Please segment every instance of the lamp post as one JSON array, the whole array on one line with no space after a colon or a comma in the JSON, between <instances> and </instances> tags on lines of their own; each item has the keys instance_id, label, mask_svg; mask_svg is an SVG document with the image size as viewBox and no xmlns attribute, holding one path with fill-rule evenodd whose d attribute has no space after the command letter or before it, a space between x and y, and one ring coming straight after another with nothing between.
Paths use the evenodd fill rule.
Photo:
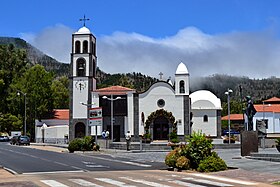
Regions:
<instances>
[{"instance_id":1,"label":"lamp post","mask_svg":"<svg viewBox=\"0 0 280 187\"><path fill-rule=\"evenodd\" d=\"M87 114L89 114L89 106L90 107L93 105L95 105L95 103L89 104L85 104L87 103L80 102L80 104L87 106L87 111L88 109ZM95 142L97 145L97 125L95 125ZM87 117L87 124L89 127L89 115Z\"/></svg>"},{"instance_id":2,"label":"lamp post","mask_svg":"<svg viewBox=\"0 0 280 187\"><path fill-rule=\"evenodd\" d=\"M19 90L17 90L17 95L20 96L22 94L24 97L24 134L26 137L26 94L28 93L25 93Z\"/></svg>"},{"instance_id":3,"label":"lamp post","mask_svg":"<svg viewBox=\"0 0 280 187\"><path fill-rule=\"evenodd\" d=\"M233 91L230 89L229 89L224 93L227 95L228 109L228 133L229 139L228 143L230 144L230 129L231 131L230 124L230 95Z\"/></svg>"},{"instance_id":4,"label":"lamp post","mask_svg":"<svg viewBox=\"0 0 280 187\"><path fill-rule=\"evenodd\" d=\"M121 97L117 97L114 99L112 94L110 98L106 97L108 96L104 96L101 98L109 100L111 103L111 139L113 143L113 102L116 100L121 99Z\"/></svg>"}]
</instances>

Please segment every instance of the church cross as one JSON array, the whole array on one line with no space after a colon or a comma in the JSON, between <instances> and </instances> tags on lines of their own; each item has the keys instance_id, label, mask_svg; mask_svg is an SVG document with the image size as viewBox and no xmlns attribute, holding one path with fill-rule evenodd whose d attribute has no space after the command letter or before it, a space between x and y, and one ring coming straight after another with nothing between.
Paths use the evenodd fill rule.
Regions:
<instances>
[{"instance_id":1,"label":"church cross","mask_svg":"<svg viewBox=\"0 0 280 187\"><path fill-rule=\"evenodd\" d=\"M83 21L84 22L83 26L85 26L86 21L89 21L91 19L86 18L84 14L84 17L80 19L79 20L79 21Z\"/></svg>"},{"instance_id":2,"label":"church cross","mask_svg":"<svg viewBox=\"0 0 280 187\"><path fill-rule=\"evenodd\" d=\"M159 73L160 77L160 80L162 80L163 73L161 72Z\"/></svg>"}]
</instances>

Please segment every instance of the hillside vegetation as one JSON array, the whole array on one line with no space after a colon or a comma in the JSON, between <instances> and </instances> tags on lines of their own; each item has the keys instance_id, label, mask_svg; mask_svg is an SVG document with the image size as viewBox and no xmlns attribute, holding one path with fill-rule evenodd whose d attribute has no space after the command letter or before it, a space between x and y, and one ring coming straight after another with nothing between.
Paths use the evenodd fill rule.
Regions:
<instances>
[{"instance_id":1,"label":"hillside vegetation","mask_svg":"<svg viewBox=\"0 0 280 187\"><path fill-rule=\"evenodd\" d=\"M270 98L274 96L280 97L280 79L275 77L268 78L262 79L252 79L248 77L240 77L218 74L209 76L205 77L195 78L191 77L191 83L190 88L191 92L203 89L208 90L212 92L220 98L224 102L226 101L226 97L225 92L228 88L233 90L232 99L239 101L241 100L240 85L242 89L242 97L249 95L253 97L255 103L261 103L262 100ZM67 76L69 75L69 64L61 63L45 54L34 47L25 41L19 38L4 37L0 37L0 44L13 44L16 48L25 49L27 53L27 57L31 64L39 64L45 67L46 70L53 72L59 77L64 75ZM135 89L139 92L142 92L149 88L152 84L158 80L158 79L143 74L139 72L132 72L120 74L108 74L97 68L97 84L98 88L101 88L113 85L119 85L124 86Z\"/></svg>"}]
</instances>

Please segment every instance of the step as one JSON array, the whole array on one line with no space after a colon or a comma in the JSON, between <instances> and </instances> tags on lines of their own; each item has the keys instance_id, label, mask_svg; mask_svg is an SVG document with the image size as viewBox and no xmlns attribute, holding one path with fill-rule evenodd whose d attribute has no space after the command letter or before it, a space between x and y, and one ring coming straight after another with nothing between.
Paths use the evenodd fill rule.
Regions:
<instances>
[{"instance_id":1,"label":"step","mask_svg":"<svg viewBox=\"0 0 280 187\"><path fill-rule=\"evenodd\" d=\"M275 153L276 154L272 153L251 153L251 155L249 156L256 157L263 157L276 158L280 158L280 152L279 154Z\"/></svg>"},{"instance_id":2,"label":"step","mask_svg":"<svg viewBox=\"0 0 280 187\"><path fill-rule=\"evenodd\" d=\"M260 160L267 161L276 162L280 162L280 157L262 157L250 156L246 156L246 158L251 159Z\"/></svg>"}]
</instances>

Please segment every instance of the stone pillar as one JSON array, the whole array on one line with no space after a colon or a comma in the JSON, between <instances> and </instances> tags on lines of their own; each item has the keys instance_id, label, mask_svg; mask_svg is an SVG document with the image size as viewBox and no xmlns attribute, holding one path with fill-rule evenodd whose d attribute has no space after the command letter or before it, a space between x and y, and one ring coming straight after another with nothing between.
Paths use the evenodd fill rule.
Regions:
<instances>
[{"instance_id":1,"label":"stone pillar","mask_svg":"<svg viewBox=\"0 0 280 187\"><path fill-rule=\"evenodd\" d=\"M134 95L133 93L133 100L134 116L134 130L133 134L134 134L132 141L139 141L139 114L140 116L139 109L139 96L136 92Z\"/></svg>"},{"instance_id":2,"label":"stone pillar","mask_svg":"<svg viewBox=\"0 0 280 187\"><path fill-rule=\"evenodd\" d=\"M253 152L258 152L258 135L257 131L243 131L241 134L241 156L248 156Z\"/></svg>"},{"instance_id":3,"label":"stone pillar","mask_svg":"<svg viewBox=\"0 0 280 187\"><path fill-rule=\"evenodd\" d=\"M184 135L190 135L191 131L190 133L190 99L188 95L186 96L184 96L183 99L184 114L183 118L184 116Z\"/></svg>"}]
</instances>

